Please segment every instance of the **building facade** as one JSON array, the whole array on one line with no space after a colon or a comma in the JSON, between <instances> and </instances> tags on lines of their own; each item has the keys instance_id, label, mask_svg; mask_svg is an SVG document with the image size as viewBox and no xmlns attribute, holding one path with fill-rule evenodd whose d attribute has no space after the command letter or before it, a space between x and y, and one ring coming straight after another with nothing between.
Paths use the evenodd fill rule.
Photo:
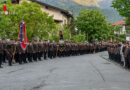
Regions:
<instances>
[{"instance_id":1,"label":"building facade","mask_svg":"<svg viewBox=\"0 0 130 90\"><path fill-rule=\"evenodd\" d=\"M123 20L116 22L111 25L116 26L121 26L120 30L118 32L116 31L113 33L118 34L126 34L126 28L125 21Z\"/></svg>"},{"instance_id":2,"label":"building facade","mask_svg":"<svg viewBox=\"0 0 130 90\"><path fill-rule=\"evenodd\" d=\"M121 26L120 30L117 32L118 31L113 32L116 34L125 34L126 36L126 41L130 41L130 36L126 31L126 24L124 20L123 20L116 22L111 25L116 26Z\"/></svg>"},{"instance_id":3,"label":"building facade","mask_svg":"<svg viewBox=\"0 0 130 90\"><path fill-rule=\"evenodd\" d=\"M71 22L71 21L73 18L72 12L59 8L48 4L42 2L37 0L12 0L12 3L17 4L18 3L19 4L24 1L30 2L34 2L40 4L41 5L41 9L44 13L45 12L49 14L49 16L53 16L54 21L58 24L63 25L68 24L68 26Z\"/></svg>"}]
</instances>

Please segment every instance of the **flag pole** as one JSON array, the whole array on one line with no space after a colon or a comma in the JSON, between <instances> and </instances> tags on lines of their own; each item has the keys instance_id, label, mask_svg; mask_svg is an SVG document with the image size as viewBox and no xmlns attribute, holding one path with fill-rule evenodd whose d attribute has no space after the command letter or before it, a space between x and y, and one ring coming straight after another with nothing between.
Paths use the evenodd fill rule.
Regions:
<instances>
[{"instance_id":1,"label":"flag pole","mask_svg":"<svg viewBox=\"0 0 130 90\"><path fill-rule=\"evenodd\" d=\"M12 59L12 63L10 64L14 64L15 62L14 58L16 53L16 43L15 45L13 55ZM21 22L23 22L23 18L22 17ZM19 38L19 34L17 39L18 41ZM20 30L20 27L19 28Z\"/></svg>"}]
</instances>

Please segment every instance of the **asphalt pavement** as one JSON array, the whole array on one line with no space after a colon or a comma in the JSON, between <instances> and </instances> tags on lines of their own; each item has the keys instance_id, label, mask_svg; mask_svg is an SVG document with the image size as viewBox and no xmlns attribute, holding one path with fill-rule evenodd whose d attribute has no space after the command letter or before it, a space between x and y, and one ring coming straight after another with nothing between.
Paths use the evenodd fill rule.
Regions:
<instances>
[{"instance_id":1,"label":"asphalt pavement","mask_svg":"<svg viewBox=\"0 0 130 90\"><path fill-rule=\"evenodd\" d=\"M0 69L0 90L130 90L130 72L122 68L117 65L102 58L101 56L107 56L107 52L103 52L95 54L90 54L79 56L66 57L46 60L31 63L20 65L16 64L13 66L4 66L4 68Z\"/></svg>"}]
</instances>

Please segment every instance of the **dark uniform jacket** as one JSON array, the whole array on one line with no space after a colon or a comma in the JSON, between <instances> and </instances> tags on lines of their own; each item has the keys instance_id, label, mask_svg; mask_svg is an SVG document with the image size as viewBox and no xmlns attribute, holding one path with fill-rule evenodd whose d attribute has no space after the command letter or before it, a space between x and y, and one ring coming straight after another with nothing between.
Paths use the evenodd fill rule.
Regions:
<instances>
[{"instance_id":1,"label":"dark uniform jacket","mask_svg":"<svg viewBox=\"0 0 130 90\"><path fill-rule=\"evenodd\" d=\"M20 43L16 45L16 52L20 54L26 53L25 52L22 48L20 44Z\"/></svg>"},{"instance_id":2,"label":"dark uniform jacket","mask_svg":"<svg viewBox=\"0 0 130 90\"><path fill-rule=\"evenodd\" d=\"M3 53L4 49L3 43L0 43L0 54L1 54L5 53L4 52Z\"/></svg>"},{"instance_id":3,"label":"dark uniform jacket","mask_svg":"<svg viewBox=\"0 0 130 90\"><path fill-rule=\"evenodd\" d=\"M33 44L33 53L37 53L38 51L38 44Z\"/></svg>"},{"instance_id":4,"label":"dark uniform jacket","mask_svg":"<svg viewBox=\"0 0 130 90\"><path fill-rule=\"evenodd\" d=\"M49 47L48 43L43 43L43 50L44 52L48 52Z\"/></svg>"},{"instance_id":5,"label":"dark uniform jacket","mask_svg":"<svg viewBox=\"0 0 130 90\"><path fill-rule=\"evenodd\" d=\"M30 45L30 43L27 47L27 53L33 53L33 45Z\"/></svg>"},{"instance_id":6,"label":"dark uniform jacket","mask_svg":"<svg viewBox=\"0 0 130 90\"><path fill-rule=\"evenodd\" d=\"M14 44L8 44L6 48L6 53L10 55L12 58L14 51Z\"/></svg>"}]
</instances>

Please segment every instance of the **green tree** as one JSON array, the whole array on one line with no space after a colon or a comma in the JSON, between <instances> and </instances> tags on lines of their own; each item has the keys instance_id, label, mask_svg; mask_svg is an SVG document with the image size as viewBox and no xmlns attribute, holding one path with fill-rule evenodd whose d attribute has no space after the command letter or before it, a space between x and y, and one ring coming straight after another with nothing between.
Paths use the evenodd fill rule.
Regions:
<instances>
[{"instance_id":1,"label":"green tree","mask_svg":"<svg viewBox=\"0 0 130 90\"><path fill-rule=\"evenodd\" d=\"M126 20L127 28L126 26L127 32L128 34L129 32L130 28L129 30L130 22L130 13L128 13L130 9L130 0L113 0L112 4L112 8L113 7L118 11L121 16L126 17L125 22Z\"/></svg>"},{"instance_id":2,"label":"green tree","mask_svg":"<svg viewBox=\"0 0 130 90\"><path fill-rule=\"evenodd\" d=\"M119 13L121 15L125 17L130 17L130 14L129 16L128 12L130 9L130 0L113 0L112 4L112 8L113 6Z\"/></svg>"},{"instance_id":3,"label":"green tree","mask_svg":"<svg viewBox=\"0 0 130 90\"><path fill-rule=\"evenodd\" d=\"M108 38L106 37L107 35L105 34L108 34L108 30L109 30L108 24L106 20L105 16L103 16L101 12L97 10L90 10L86 9L88 10L84 10L80 12L78 18L77 16L76 26L78 29L79 32L80 30L82 34L88 34L89 40L90 42L92 39L92 37L94 37L99 40L101 39L99 38L106 38L104 37Z\"/></svg>"},{"instance_id":4,"label":"green tree","mask_svg":"<svg viewBox=\"0 0 130 90\"><path fill-rule=\"evenodd\" d=\"M86 34L82 34L80 31L79 34L73 36L72 39L74 42L85 42L86 40Z\"/></svg>"},{"instance_id":5,"label":"green tree","mask_svg":"<svg viewBox=\"0 0 130 90\"><path fill-rule=\"evenodd\" d=\"M53 16L49 16L47 13L43 12L42 13L41 6L39 4L31 2L29 3L25 1L20 4L16 5L12 5L10 0L7 0L7 4L6 5L9 12L9 15L5 16L4 14L1 15L0 20L0 33L3 33L2 37L3 36L6 36L6 38L12 38L16 39L18 38L19 30L19 21L20 23L22 19L26 22L26 26L27 34L29 40L35 39L39 39L41 40L45 39L49 39L49 38L51 35L53 31L56 27L56 25L53 19ZM5 31L4 34L2 31L4 30ZM14 14L11 13L14 12ZM2 6L1 4L0 6ZM1 27L2 25L2 29ZM4 24L1 24L2 23Z\"/></svg>"},{"instance_id":6,"label":"green tree","mask_svg":"<svg viewBox=\"0 0 130 90\"><path fill-rule=\"evenodd\" d=\"M72 36L71 31L68 27L69 26L64 25L63 32L63 37L65 41L71 41L71 34Z\"/></svg>"},{"instance_id":7,"label":"green tree","mask_svg":"<svg viewBox=\"0 0 130 90\"><path fill-rule=\"evenodd\" d=\"M69 26L68 26L71 32L72 37L74 35L76 35L75 26L75 18L72 18L70 23Z\"/></svg>"}]
</instances>

